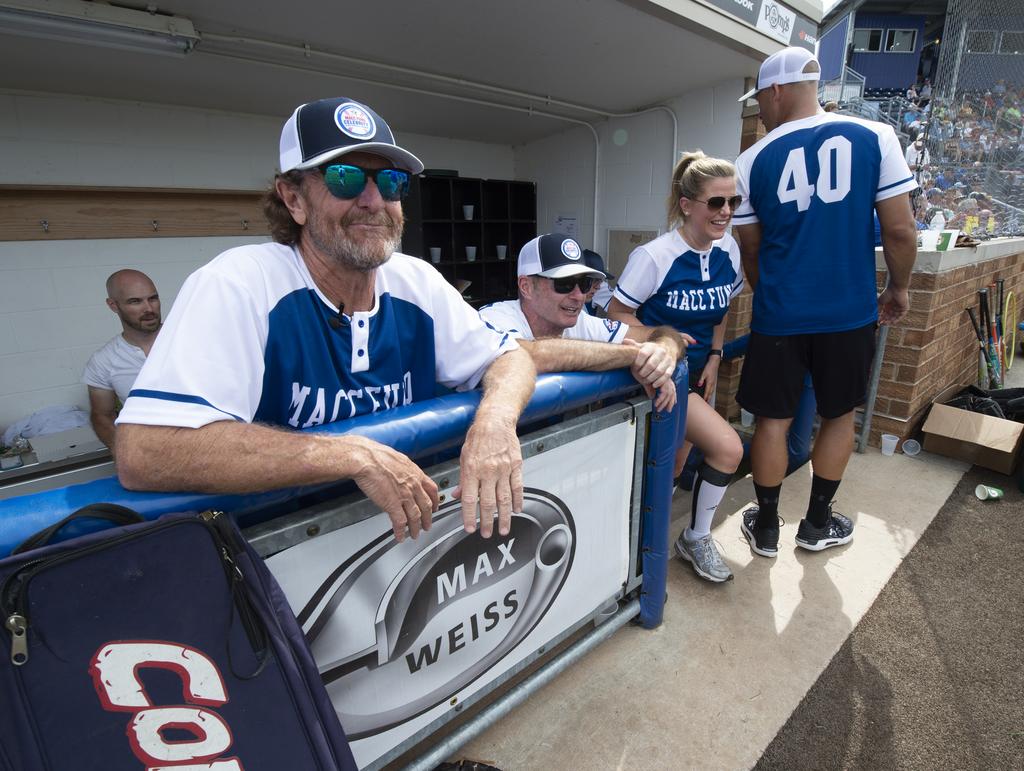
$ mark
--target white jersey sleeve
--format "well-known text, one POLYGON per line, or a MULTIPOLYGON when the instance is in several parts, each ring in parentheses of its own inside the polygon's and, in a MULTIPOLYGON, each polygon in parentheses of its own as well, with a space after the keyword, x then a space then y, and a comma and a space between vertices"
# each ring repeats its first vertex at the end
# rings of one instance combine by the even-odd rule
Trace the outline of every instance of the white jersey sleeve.
POLYGON ((455 288, 442 279, 436 282, 438 295, 433 305, 433 315, 435 327, 435 346, 436 380, 447 387, 459 390, 469 390, 477 386, 491 363, 504 352, 518 348, 514 335, 505 333, 499 334, 487 325, 475 309, 466 302, 455 288))
POLYGON ((628 307, 635 309, 641 305, 658 290, 658 268, 652 256, 644 246, 639 246, 631 253, 614 291, 613 296, 628 307))
POLYGON ((742 197, 742 202, 733 214, 733 224, 738 225, 753 224, 759 222, 750 200, 750 173, 751 165, 745 152, 738 157, 735 164, 736 174, 737 194, 742 197))
POLYGON ((628 333, 629 327, 621 322, 608 319, 601 319, 590 315, 585 312, 581 312, 575 325, 564 331, 563 338, 620 344, 628 333))
POLYGON ((259 403, 264 371, 263 351, 266 340, 268 322, 266 310, 245 286, 210 264, 191 275, 184 284, 120 414, 117 422, 197 428, 210 423, 225 420, 252 421, 259 403), (175 362, 189 362, 189 367, 178 367, 175 362))
POLYGON ((479 310, 479 315, 487 325, 493 329, 506 333, 517 339, 534 340, 533 334, 528 322, 523 314, 518 300, 509 300, 495 303, 485 306, 479 310))
POLYGON ((876 124, 879 137, 879 143, 881 154, 878 189, 875 198, 876 202, 912 191, 917 187, 916 181, 903 154, 899 141, 892 127, 882 124, 876 124))

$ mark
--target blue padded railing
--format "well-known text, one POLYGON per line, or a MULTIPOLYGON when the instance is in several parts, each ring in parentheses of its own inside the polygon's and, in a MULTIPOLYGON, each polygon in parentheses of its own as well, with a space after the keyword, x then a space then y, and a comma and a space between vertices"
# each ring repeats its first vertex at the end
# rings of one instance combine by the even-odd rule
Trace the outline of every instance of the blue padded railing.
MULTIPOLYGON (((132 508, 148 519, 154 519, 165 513, 213 508, 238 514, 266 508, 333 485, 285 489, 250 495, 207 495, 195 493, 153 493, 128 491, 112 476, 86 483, 0 501, 0 555, 5 555, 26 538, 85 505, 102 501, 132 508)), ((379 441, 415 459, 461 445, 480 398, 479 391, 450 394, 404 407, 310 429, 315 432, 340 435, 357 434, 379 441)), ((637 384, 626 370, 603 373, 565 373, 540 377, 534 394, 521 419, 524 424, 588 404, 600 398, 620 396, 636 389, 637 384)), ((82 522, 67 528, 62 537, 67 538, 102 528, 104 523, 82 522)))

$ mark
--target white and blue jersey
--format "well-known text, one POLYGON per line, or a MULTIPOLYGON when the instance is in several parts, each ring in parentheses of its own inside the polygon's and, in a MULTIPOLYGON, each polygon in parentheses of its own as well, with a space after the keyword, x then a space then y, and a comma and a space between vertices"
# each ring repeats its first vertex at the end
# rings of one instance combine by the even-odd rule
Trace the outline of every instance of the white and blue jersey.
POLYGON ((472 389, 496 356, 518 346, 511 337, 493 331, 429 263, 397 253, 376 271, 374 308, 338 319, 338 308, 319 291, 297 249, 274 243, 231 248, 188 277, 116 422, 196 428, 220 420, 234 420, 306 428, 392 408, 435 396, 436 382, 450 388, 472 389))
POLYGON ((691 369, 696 372, 706 361, 714 329, 724 318, 732 296, 741 290, 743 283, 739 250, 735 240, 728 234, 713 242, 708 250, 702 251, 691 247, 675 228, 632 251, 612 296, 630 308, 637 309, 637 318, 646 326, 667 326, 692 336, 697 342, 686 349, 691 369))
MULTIPOLYGON (((523 311, 519 299, 494 303, 483 307, 479 312, 480 316, 489 327, 504 332, 518 339, 534 340, 535 336, 523 311)), ((629 328, 620 322, 607 319, 601 319, 581 311, 574 326, 563 330, 562 338, 612 343, 621 343, 628 333, 629 328)))
POLYGON ((844 331, 862 327, 878 319, 873 224, 874 203, 917 188, 892 127, 880 123, 828 113, 819 114, 780 125, 737 158, 737 190, 744 200, 732 218, 736 226, 761 222, 758 281, 753 300, 752 331, 772 336, 844 331))

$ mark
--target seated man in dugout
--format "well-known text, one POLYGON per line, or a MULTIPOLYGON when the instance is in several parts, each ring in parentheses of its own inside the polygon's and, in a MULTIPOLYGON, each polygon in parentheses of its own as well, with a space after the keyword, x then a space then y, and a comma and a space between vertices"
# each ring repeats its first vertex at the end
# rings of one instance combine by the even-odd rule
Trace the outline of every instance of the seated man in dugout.
POLYGON ((397 540, 429 528, 439 502, 436 484, 409 458, 378 442, 359 436, 335 436, 294 431, 433 398, 437 384, 468 390, 482 384, 483 396, 462 448, 459 495, 466 532, 479 532, 489 538, 496 515, 500 534, 508 534, 512 511, 522 511, 522 458, 515 425, 534 388, 536 368, 511 335, 488 328, 476 313, 428 262, 396 252, 403 227, 402 199, 408 190, 410 176, 424 170, 420 159, 397 145, 388 124, 368 106, 341 97, 299 106, 282 127, 279 171, 264 202, 274 241, 229 249, 189 276, 117 420, 118 474, 126 489, 240 494, 351 479, 390 518, 397 540))
POLYGON ((521 346, 529 350, 539 372, 574 370, 599 371, 629 367, 650 396, 656 394, 655 405, 657 409, 671 409, 677 399, 671 376, 677 361, 685 351, 686 337, 667 327, 628 326, 620 322, 594 317, 582 311, 588 292, 608 275, 587 264, 584 251, 575 240, 565 234, 551 233, 534 238, 520 250, 517 267, 519 299, 486 305, 479 314, 489 326, 518 339, 521 346))
POLYGON ((156 339, 162 325, 160 299, 154 283, 145 273, 130 269, 122 269, 110 275, 106 281, 107 305, 118 317, 122 330, 91 356, 83 372, 82 382, 88 387, 91 425, 100 440, 115 454, 115 421, 120 407, 125 401, 156 339))

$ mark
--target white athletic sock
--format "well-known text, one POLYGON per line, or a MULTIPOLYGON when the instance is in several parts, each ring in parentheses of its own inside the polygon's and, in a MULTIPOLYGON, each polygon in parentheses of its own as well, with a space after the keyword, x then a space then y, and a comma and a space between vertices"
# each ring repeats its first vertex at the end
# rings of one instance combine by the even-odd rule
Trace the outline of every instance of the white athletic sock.
POLYGON ((713 519, 719 505, 727 489, 729 475, 719 471, 703 463, 697 471, 692 497, 691 516, 691 524, 687 529, 684 536, 687 540, 695 540, 709 534, 713 519))

